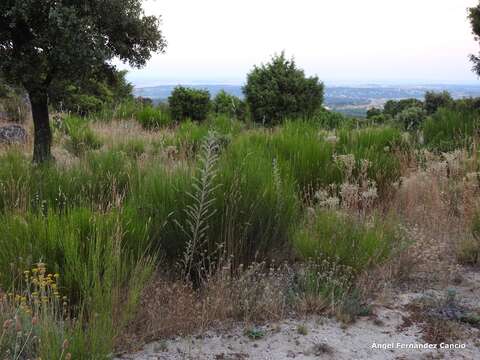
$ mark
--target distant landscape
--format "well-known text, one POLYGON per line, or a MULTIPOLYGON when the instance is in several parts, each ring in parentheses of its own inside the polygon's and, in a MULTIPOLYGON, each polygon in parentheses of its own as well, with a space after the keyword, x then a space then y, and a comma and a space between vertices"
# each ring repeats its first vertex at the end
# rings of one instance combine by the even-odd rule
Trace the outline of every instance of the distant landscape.
MULTIPOLYGON (((365 117, 368 108, 375 107, 381 108, 387 100, 398 100, 411 98, 422 99, 427 91, 448 91, 454 99, 473 97, 480 97, 480 85, 431 84, 427 85, 386 85, 370 84, 350 86, 336 86, 327 84, 325 88, 325 106, 330 109, 348 116, 357 117, 365 117)), ((156 103, 162 102, 167 100, 176 85, 161 85, 149 87, 135 87, 134 94, 141 97, 150 98, 156 103)), ((220 84, 196 84, 187 86, 198 89, 205 89, 209 91, 212 97, 222 90, 232 95, 243 98, 242 85, 220 84)))

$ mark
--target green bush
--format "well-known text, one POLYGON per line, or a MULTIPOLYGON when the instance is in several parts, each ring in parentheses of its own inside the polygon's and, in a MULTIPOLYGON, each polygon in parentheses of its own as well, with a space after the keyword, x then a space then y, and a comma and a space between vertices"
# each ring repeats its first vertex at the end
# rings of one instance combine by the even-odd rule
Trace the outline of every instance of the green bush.
POLYGON ((384 114, 389 116, 393 118, 406 109, 414 107, 423 108, 423 102, 419 100, 414 98, 409 99, 395 100, 389 100, 385 103, 383 111, 384 114))
POLYGON ((68 116, 63 120, 63 124, 65 132, 68 136, 66 147, 70 152, 77 156, 83 155, 86 151, 99 149, 102 145, 101 140, 97 137, 93 131, 88 125, 88 121, 79 117, 73 116, 68 116))
POLYGON ((378 108, 374 107, 372 107, 367 110, 366 115, 367 119, 371 119, 378 116, 382 115, 382 110, 378 108))
POLYGON ((453 105, 454 101, 450 94, 446 91, 441 92, 439 93, 431 91, 427 91, 425 95, 424 106, 425 111, 427 115, 431 115, 435 113, 439 108, 444 107, 450 107, 453 105))
POLYGON ((298 255, 304 260, 312 259, 319 263, 325 261, 350 268, 354 273, 358 274, 372 266, 380 264, 387 260, 392 254, 394 250, 403 243, 395 223, 376 219, 370 224, 351 218, 346 215, 333 211, 322 210, 316 213, 313 219, 310 219, 300 227, 293 236, 293 245, 298 255))
POLYGON ((282 122, 286 119, 305 118, 312 117, 321 106, 323 101, 324 88, 323 84, 319 82, 317 77, 311 77, 307 78, 302 70, 298 69, 294 60, 287 60, 283 52, 281 55, 274 56, 270 63, 259 67, 255 66, 253 70, 247 75, 247 83, 243 89, 247 103, 250 109, 253 121, 268 125, 274 125, 282 122))
POLYGON ((441 108, 434 114, 425 121, 423 128, 424 139, 426 146, 432 150, 444 152, 452 151, 456 149, 465 148, 470 148, 477 133, 480 128, 480 112, 476 111, 461 109, 453 109, 441 108))
POLYGON ((186 119, 190 119, 196 121, 202 121, 206 119, 210 108, 210 95, 208 91, 204 90, 200 90, 178 86, 172 92, 168 100, 170 111, 173 119, 177 121, 181 121, 186 119))
POLYGON ((229 94, 222 89, 215 97, 212 102, 212 106, 214 113, 228 116, 233 118, 240 119, 244 119, 246 112, 246 104, 239 98, 233 95, 229 94))
POLYGON ((399 113, 395 116, 394 120, 402 126, 404 130, 410 131, 418 129, 426 118, 426 113, 422 108, 418 107, 412 107, 404 110, 399 113))
POLYGON ((156 108, 149 106, 147 106, 138 111, 136 115, 137 121, 141 124, 143 128, 148 129, 158 129, 163 127, 167 127, 173 124, 169 113, 158 108, 156 108))

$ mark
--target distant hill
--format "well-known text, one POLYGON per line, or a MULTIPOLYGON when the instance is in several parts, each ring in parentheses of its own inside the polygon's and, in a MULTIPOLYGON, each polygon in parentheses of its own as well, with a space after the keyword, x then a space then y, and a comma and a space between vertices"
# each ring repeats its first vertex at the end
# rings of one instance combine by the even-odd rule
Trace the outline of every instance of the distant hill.
MULTIPOLYGON (((396 100, 408 98, 415 98, 422 99, 426 91, 449 91, 454 98, 471 97, 480 97, 480 85, 420 85, 392 85, 384 86, 372 84, 373 85, 355 86, 327 86, 325 90, 325 105, 331 109, 352 116, 364 116, 368 108, 373 107, 382 107, 385 102, 389 100, 396 100)), ((162 85, 151 87, 141 87, 135 88, 134 92, 136 96, 151 98, 155 102, 165 101, 169 96, 176 85, 162 85)), ((242 85, 206 84, 197 84, 195 85, 184 85, 186 86, 198 89, 205 89, 209 91, 212 97, 222 90, 239 97, 243 97, 242 89, 242 85)))

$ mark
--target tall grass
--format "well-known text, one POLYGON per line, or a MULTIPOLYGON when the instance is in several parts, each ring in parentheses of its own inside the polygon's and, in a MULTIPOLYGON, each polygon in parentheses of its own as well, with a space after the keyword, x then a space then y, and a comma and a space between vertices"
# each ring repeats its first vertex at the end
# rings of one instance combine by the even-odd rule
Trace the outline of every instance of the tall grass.
POLYGON ((385 262, 400 245, 402 240, 394 222, 374 219, 370 225, 334 211, 323 210, 316 213, 314 217, 299 227, 293 238, 293 244, 298 255, 304 260, 313 259, 317 262, 325 261, 350 268, 357 274, 375 265, 385 262))
POLYGON ((218 180, 221 185, 217 194, 217 200, 220 216, 214 218, 217 222, 212 230, 221 243, 225 244, 227 253, 233 256, 235 263, 248 263, 255 259, 270 258, 285 247, 288 243, 289 230, 298 218, 298 202, 293 179, 286 173, 282 173, 277 161, 265 154, 262 147, 256 148, 249 143, 249 139, 238 139, 226 151, 220 160, 218 180))
POLYGON ((146 230, 133 233, 129 229, 130 225, 123 217, 121 212, 99 213, 83 208, 77 208, 64 215, 50 214, 46 217, 40 214, 10 215, 3 215, 0 222, 0 242, 3 248, 0 257, 0 284, 7 290, 15 276, 14 269, 28 269, 38 259, 47 264, 52 271, 62 274, 58 285, 61 292, 67 296, 82 326, 68 335, 71 345, 69 350, 74 358, 89 359, 94 355, 101 359, 111 353, 114 339, 131 315, 145 282, 153 271, 154 261, 145 255, 148 248, 146 230))
POLYGON ((369 160, 368 177, 375 181, 380 193, 384 193, 392 183, 400 178, 401 172, 400 158, 397 156, 397 152, 408 151, 407 145, 402 138, 402 133, 397 129, 389 127, 378 127, 376 128, 367 128, 359 130, 353 130, 349 131, 344 129, 339 132, 338 136, 337 151, 341 154, 353 154, 357 162, 356 173, 360 172, 360 160, 369 160))
POLYGON ((102 146, 102 142, 95 134, 89 126, 88 121, 76 116, 68 115, 63 121, 62 125, 65 132, 68 137, 66 144, 67 150, 77 156, 82 156, 89 150, 97 150, 102 146))
POLYGON ((162 249, 167 259, 178 260, 182 253, 186 242, 185 235, 178 226, 177 224, 185 225, 185 208, 191 203, 188 194, 193 191, 192 184, 192 178, 193 174, 191 168, 181 167, 171 170, 161 166, 155 166, 138 177, 131 195, 126 205, 131 209, 132 215, 141 221, 149 223, 149 238, 153 247, 157 249, 162 249))
POLYGON ((174 123, 169 113, 159 108, 155 108, 151 106, 146 106, 148 107, 144 107, 136 113, 136 117, 137 121, 141 124, 143 128, 152 130, 170 126, 174 123))
POLYGON ((49 210, 60 211, 65 211, 75 206, 88 206, 94 208, 107 208, 115 205, 127 196, 131 185, 138 173, 137 165, 123 153, 111 151, 106 151, 98 153, 88 153, 78 164, 67 168, 48 164, 40 166, 34 166, 25 156, 15 152, 10 152, 0 157, 0 192, 4 195, 0 199, 0 211, 16 211, 35 210, 44 212, 49 210))
POLYGON ((452 151, 459 148, 471 148, 474 138, 479 135, 477 133, 480 128, 480 114, 478 111, 466 109, 454 109, 442 108, 426 120, 423 126, 423 130, 425 145, 432 150, 436 151, 445 152, 452 151))

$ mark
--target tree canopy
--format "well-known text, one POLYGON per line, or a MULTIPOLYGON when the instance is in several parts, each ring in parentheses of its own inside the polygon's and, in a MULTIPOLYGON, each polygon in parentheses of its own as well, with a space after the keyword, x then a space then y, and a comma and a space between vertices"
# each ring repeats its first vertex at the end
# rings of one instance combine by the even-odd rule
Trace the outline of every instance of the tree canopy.
MULTIPOLYGON (((472 32, 476 41, 480 43, 480 3, 475 7, 469 8, 469 20, 472 28, 472 32)), ((474 63, 473 70, 476 74, 480 76, 480 56, 475 55, 471 54, 469 59, 474 63)))
POLYGON ((163 51, 166 43, 159 28, 159 18, 152 16, 145 16, 141 0, 65 0, 61 1, 49 0, 1 0, 0 5, 0 70, 8 82, 20 84, 26 89, 30 98, 35 129, 34 161, 42 161, 50 159, 51 134, 48 116, 48 100, 52 91, 64 88, 68 83, 88 78, 93 74, 114 69, 110 64, 111 60, 118 58, 134 67, 140 67, 146 64, 152 52, 163 51))
POLYGON ((283 51, 281 54, 273 57, 269 64, 254 67, 247 77, 247 82, 243 90, 254 121, 273 125, 281 122, 287 118, 306 117, 312 116, 315 112, 321 108, 323 102, 324 86, 317 77, 306 77, 304 71, 296 67, 295 60, 287 60, 283 51))

